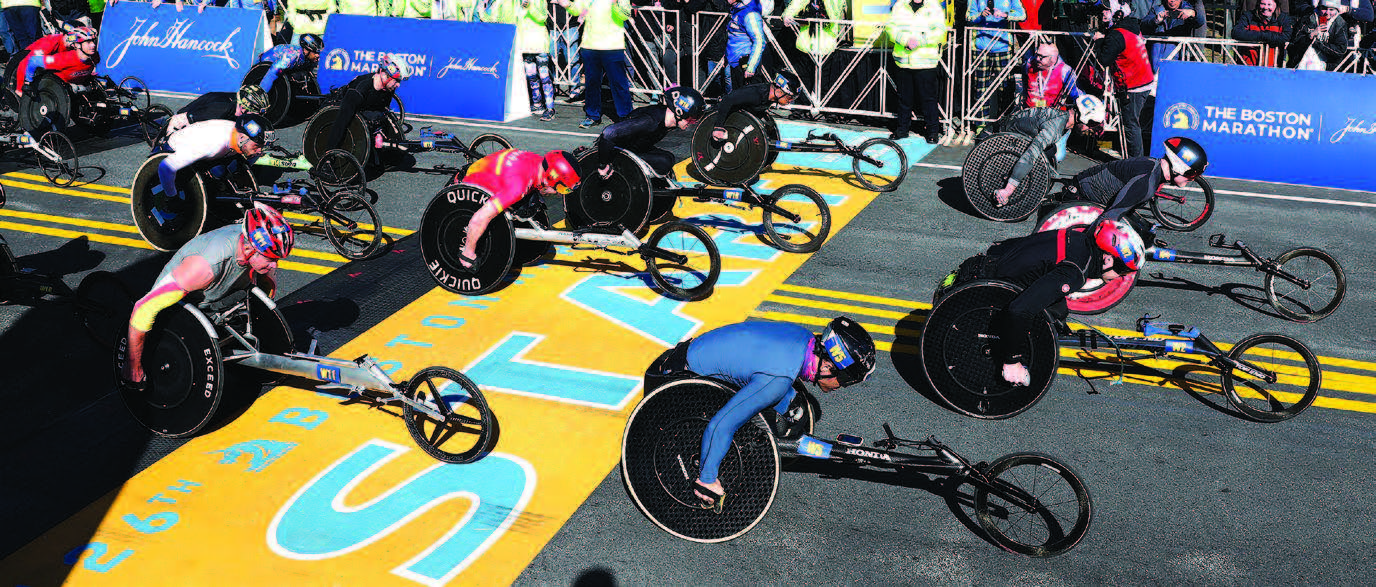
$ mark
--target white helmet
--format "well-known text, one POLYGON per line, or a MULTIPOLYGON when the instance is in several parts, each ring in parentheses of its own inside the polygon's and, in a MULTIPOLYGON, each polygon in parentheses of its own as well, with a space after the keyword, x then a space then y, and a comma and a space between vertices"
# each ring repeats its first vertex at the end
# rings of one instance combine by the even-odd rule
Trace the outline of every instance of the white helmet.
POLYGON ((1095 96, 1087 94, 1082 94, 1076 101, 1076 106, 1082 122, 1087 122, 1104 123, 1106 119, 1106 110, 1104 102, 1095 96))

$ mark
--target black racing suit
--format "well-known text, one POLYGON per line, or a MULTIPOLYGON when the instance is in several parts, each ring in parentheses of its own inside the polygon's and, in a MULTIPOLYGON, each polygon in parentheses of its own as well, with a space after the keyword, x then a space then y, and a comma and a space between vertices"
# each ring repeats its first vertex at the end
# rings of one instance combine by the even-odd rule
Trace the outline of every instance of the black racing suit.
POLYGON ((725 122, 730 115, 739 110, 743 109, 761 117, 768 116, 768 110, 773 105, 769 97, 772 84, 751 84, 734 90, 723 98, 719 103, 716 109, 719 114, 718 126, 725 122))
POLYGON ((237 94, 233 92, 209 92, 197 98, 177 111, 178 114, 186 114, 188 125, 207 120, 236 120, 237 94))
MULTIPOLYGON (((393 91, 374 89, 372 72, 358 76, 348 83, 342 91, 343 95, 339 107, 339 112, 329 133, 326 144, 331 148, 338 148, 355 113, 360 114, 367 122, 385 121, 393 98, 393 91)), ((393 135, 400 129, 385 129, 389 140, 394 140, 393 135)))
POLYGON ((598 162, 599 168, 612 162, 615 151, 614 147, 619 147, 636 154, 658 173, 670 177, 674 165, 678 159, 672 152, 657 147, 657 143, 663 139, 672 128, 665 126, 667 107, 662 105, 653 105, 635 109, 620 121, 605 127, 596 142, 598 162))
POLYGON ((1006 363, 1026 362, 1028 336, 1037 314, 1045 310, 1058 320, 1064 320, 1069 314, 1065 301, 1067 295, 1080 289, 1088 279, 1101 277, 1103 271, 1102 252, 1094 241, 1092 228, 1084 230, 1065 230, 1034 233, 1028 236, 1006 240, 991 246, 986 255, 992 260, 990 273, 986 277, 1010 282, 1023 288, 1006 309, 994 316, 993 328, 1000 341, 995 353, 1006 363))
POLYGON ((1072 181, 1079 194, 1079 198, 1103 205, 1106 209, 1101 218, 1107 220, 1127 219, 1143 237, 1144 241, 1151 243, 1150 228, 1146 223, 1129 214, 1133 209, 1148 202, 1155 194, 1165 179, 1159 168, 1159 160, 1148 157, 1136 157, 1094 166, 1085 170, 1075 176, 1072 181))
POLYGON ((1046 107, 1036 107, 1020 110, 1002 118, 986 129, 985 133, 1016 133, 1029 137, 1032 142, 1013 167, 1009 178, 1021 182, 1031 171, 1037 152, 1045 153, 1047 162, 1054 168, 1057 166, 1056 145, 1068 131, 1067 126, 1070 119, 1070 113, 1063 109, 1046 107))

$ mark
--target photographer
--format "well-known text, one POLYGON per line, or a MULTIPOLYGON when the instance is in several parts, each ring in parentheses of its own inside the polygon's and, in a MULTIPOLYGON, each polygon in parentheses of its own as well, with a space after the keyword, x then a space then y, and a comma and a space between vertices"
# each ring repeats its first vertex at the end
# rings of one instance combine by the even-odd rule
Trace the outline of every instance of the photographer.
MULTIPOLYGON (((1193 36, 1194 30, 1203 25, 1202 16, 1188 0, 1156 0, 1150 10, 1150 17, 1142 19, 1141 33, 1146 36, 1187 37, 1193 36)), ((1159 63, 1175 49, 1176 43, 1151 42, 1149 48, 1153 71, 1159 71, 1159 63)))
MULTIPOLYGON (((1126 157, 1136 157, 1142 155, 1142 137, 1141 114, 1148 98, 1155 88, 1156 79, 1148 59, 1145 40, 1140 32, 1138 19, 1130 17, 1118 19, 1108 30, 1094 33, 1092 39, 1099 42, 1094 53, 1099 62, 1110 67, 1114 79, 1118 102, 1121 108, 1121 123, 1126 157)), ((1106 9, 1103 15, 1106 21, 1112 19, 1112 14, 1106 9)))

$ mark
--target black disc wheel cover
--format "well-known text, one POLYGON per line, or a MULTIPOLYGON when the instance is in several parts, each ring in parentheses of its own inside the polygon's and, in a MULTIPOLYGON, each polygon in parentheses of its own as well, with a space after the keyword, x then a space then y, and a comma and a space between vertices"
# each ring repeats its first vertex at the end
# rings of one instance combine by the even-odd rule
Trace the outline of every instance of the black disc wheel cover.
MULTIPOLYGON (((126 405, 136 420, 158 435, 176 438, 193 435, 211 422, 220 405, 226 380, 217 341, 196 316, 197 312, 182 304, 162 311, 145 339, 143 366, 148 379, 147 390, 141 394, 129 389, 120 390, 126 405)), ((128 339, 124 337, 117 346, 115 355, 117 374, 122 370, 128 347, 128 339)))
MULTIPOLYGON (((339 106, 330 105, 322 108, 307 121, 303 137, 303 150, 308 162, 315 166, 320 160, 322 155, 333 148, 327 144, 330 132, 339 113, 339 106)), ((356 112, 338 148, 345 150, 355 157, 360 163, 367 164, 372 146, 372 137, 363 118, 356 112)))
POLYGON ((622 467, 623 479, 637 507, 655 524, 671 534, 696 542, 722 542, 741 536, 755 526, 769 510, 777 490, 780 462, 775 440, 765 419, 757 414, 737 431, 719 469, 719 478, 726 492, 723 512, 719 514, 697 507, 700 500, 693 495, 693 481, 699 476, 699 459, 704 431, 710 420, 730 399, 733 391, 721 383, 706 379, 686 379, 668 383, 646 396, 631 415, 623 437, 622 467))
POLYGON ((744 185, 754 180, 768 163, 770 137, 766 124, 753 114, 746 111, 738 111, 731 114, 724 123, 720 121, 720 113, 714 111, 707 114, 697 126, 692 137, 693 163, 704 180, 714 185, 744 185), (713 130, 718 127, 725 128, 727 135, 726 140, 719 143, 712 138, 713 130))
POLYGON ((71 119, 72 96, 66 84, 54 75, 48 74, 40 74, 37 79, 32 81, 19 101, 19 121, 21 126, 32 135, 39 136, 46 130, 64 130, 71 119))
POLYGON ((614 175, 604 180, 598 171, 597 150, 585 151, 578 160, 581 181, 577 192, 565 198, 566 205, 575 210, 568 217, 593 225, 613 226, 619 225, 638 235, 643 234, 648 227, 651 210, 651 196, 649 180, 639 162, 628 153, 618 149, 611 162, 614 175))
POLYGON ((476 271, 465 270, 458 257, 466 238, 468 222, 492 195, 482 188, 464 183, 460 183, 444 188, 434 197, 424 212, 420 226, 420 236, 422 257, 427 269, 439 285, 449 291, 465 295, 476 295, 489 292, 503 285, 512 267, 515 243, 512 223, 509 214, 500 214, 491 221, 476 248, 476 271))
POLYGON ((1000 419, 1014 416, 1033 406, 1044 394, 1054 379, 1059 359, 1056 336, 1045 313, 1041 314, 1031 329, 1028 342, 1031 382, 1029 386, 1013 386, 1002 379, 1002 362, 994 355, 991 323, 996 315, 1016 297, 1020 289, 1008 283, 989 280, 977 280, 956 286, 944 295, 929 314, 919 341, 922 364, 928 379, 936 391, 950 406, 963 414, 982 419, 1000 419))
POLYGON ((135 224, 143 238, 160 251, 175 251, 201 232, 207 216, 206 188, 202 177, 188 169, 178 175, 177 181, 184 199, 170 198, 163 194, 157 170, 159 164, 168 154, 157 154, 149 158, 137 172, 131 191, 131 212, 135 224), (161 224, 154 215, 154 210, 173 213, 177 216, 161 224))
POLYGON ((968 155, 962 168, 962 178, 965 195, 976 213, 989 220, 1009 222, 1021 221, 1036 211, 1050 190, 1051 169, 1043 153, 1038 152, 1032 169, 1015 190, 1007 204, 1001 207, 995 206, 994 192, 1004 187, 1016 163, 1030 145, 1029 137, 1014 133, 998 133, 976 145, 968 155))

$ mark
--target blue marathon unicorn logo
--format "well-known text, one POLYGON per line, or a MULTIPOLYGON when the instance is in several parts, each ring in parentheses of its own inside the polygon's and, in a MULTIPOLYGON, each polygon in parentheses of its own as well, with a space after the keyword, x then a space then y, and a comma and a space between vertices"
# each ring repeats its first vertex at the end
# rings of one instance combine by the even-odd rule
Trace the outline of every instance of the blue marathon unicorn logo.
POLYGON ((260 439, 238 443, 220 451, 213 451, 206 454, 222 454, 218 464, 237 464, 244 455, 248 457, 248 472, 260 472, 296 446, 296 443, 291 443, 260 439))

